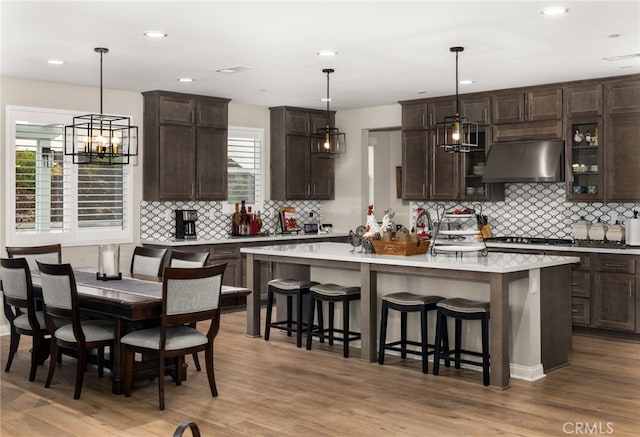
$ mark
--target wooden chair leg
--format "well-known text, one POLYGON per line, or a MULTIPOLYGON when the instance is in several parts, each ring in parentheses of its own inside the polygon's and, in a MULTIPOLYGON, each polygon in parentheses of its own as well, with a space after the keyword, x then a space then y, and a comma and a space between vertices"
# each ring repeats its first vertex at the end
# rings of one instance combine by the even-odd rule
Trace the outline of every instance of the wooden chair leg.
POLYGON ((164 411, 165 407, 164 397, 165 377, 165 358, 162 352, 159 357, 158 387, 159 399, 159 409, 164 411))
POLYGON ((84 373, 86 368, 87 362, 86 355, 86 351, 83 347, 79 347, 78 350, 77 366, 76 375, 76 381, 74 393, 74 399, 79 399, 81 392, 83 383, 84 373))
POLYGON ((454 353, 455 359, 455 368, 458 369, 461 367, 460 359, 461 357, 461 343, 462 327, 462 323, 461 319, 455 319, 455 355, 454 353))
POLYGON ((217 397, 218 393, 216 385, 214 370, 214 355, 213 344, 210 344, 205 351, 205 362, 210 389, 212 397, 217 397))
POLYGON ((58 361, 59 355, 59 348, 54 338, 51 338, 51 355, 49 363, 49 369, 46 381, 45 382, 45 388, 49 388, 52 380, 56 365, 58 361))
POLYGON ((270 330, 272 318, 272 314, 274 295, 273 291, 269 289, 267 296, 267 304, 265 322, 265 326, 264 339, 268 342, 270 335, 270 330))
POLYGON ((33 337, 31 356, 31 365, 29 377, 29 381, 34 381, 36 374, 39 361, 39 356, 44 345, 44 340, 41 336, 36 334, 33 337))
POLYGON ((98 347, 98 377, 102 378, 104 374, 104 347, 100 347, 99 349, 98 347))
POLYGON ((387 325, 389 308, 383 301, 382 308, 381 320, 380 337, 379 346, 378 363, 383 366, 384 363, 386 337, 387 325))
POLYGON ((11 366, 15 355, 18 349, 20 339, 21 335, 16 332, 12 325, 11 327, 10 332, 10 346, 8 360, 5 368, 5 372, 9 372, 11 366))
POLYGON ((349 313, 349 301, 345 299, 343 302, 343 357, 348 359, 349 355, 349 327, 350 323, 349 318, 350 314, 349 313))
POLYGON ((302 300, 303 298, 302 294, 300 290, 298 290, 296 301, 296 345, 299 349, 302 344, 303 316, 302 318, 303 310, 303 304, 302 300))
POLYGON ((307 326, 307 330, 306 349, 311 351, 312 346, 313 328, 314 316, 314 312, 316 301, 313 296, 310 296, 308 310, 307 326))
POLYGON ((428 321, 426 308, 422 308, 420 312, 421 316, 421 338, 422 360, 422 369, 423 373, 428 374, 428 328, 427 323, 428 321))
POLYGON ((198 354, 195 351, 192 355, 193 361, 194 361, 194 365, 197 371, 201 371, 201 366, 199 360, 198 354))
POLYGON ((401 311, 401 358, 406 360, 407 354, 407 311, 401 311))

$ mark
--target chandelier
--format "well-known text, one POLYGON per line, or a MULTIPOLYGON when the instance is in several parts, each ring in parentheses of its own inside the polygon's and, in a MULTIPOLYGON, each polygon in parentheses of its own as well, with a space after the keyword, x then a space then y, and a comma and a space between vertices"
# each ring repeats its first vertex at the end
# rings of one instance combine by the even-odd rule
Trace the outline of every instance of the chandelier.
POLYGON ((466 117, 461 117, 459 113, 459 103, 458 86, 459 82, 458 75, 458 54, 464 50, 464 47, 451 47, 450 51, 456 53, 456 92, 455 115, 444 117, 444 122, 438 122, 436 126, 436 144, 446 152, 455 153, 465 153, 470 151, 472 147, 477 147, 477 137, 478 127, 477 123, 469 121, 466 117))
POLYGON ((311 145, 312 149, 312 153, 320 158, 327 158, 329 159, 336 158, 338 154, 346 152, 346 137, 345 133, 340 133, 337 127, 330 127, 330 106, 329 83, 329 75, 334 72, 334 69, 324 69, 322 70, 327 76, 327 94, 326 101, 327 107, 326 112, 327 118, 326 127, 318 128, 316 132, 311 134, 312 140, 311 145))
POLYGON ((100 113, 77 116, 73 118, 73 124, 64 127, 64 155, 72 155, 74 164, 87 164, 116 165, 129 164, 131 156, 137 156, 137 126, 131 126, 130 117, 107 115, 103 114, 103 77, 102 70, 103 54, 108 53, 108 49, 99 47, 93 50, 100 54, 100 113))

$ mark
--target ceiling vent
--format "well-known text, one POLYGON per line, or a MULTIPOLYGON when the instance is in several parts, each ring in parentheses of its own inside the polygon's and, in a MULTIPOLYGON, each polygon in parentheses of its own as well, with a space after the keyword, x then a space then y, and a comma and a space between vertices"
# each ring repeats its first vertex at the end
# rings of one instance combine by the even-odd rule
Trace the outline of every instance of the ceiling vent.
POLYGON ((215 70, 215 72, 228 74, 237 73, 249 70, 254 68, 255 67, 240 65, 235 65, 237 66, 228 67, 215 70))
POLYGON ((619 61, 629 59, 638 58, 640 57, 640 53, 636 53, 634 54, 620 55, 618 56, 604 57, 601 59, 608 61, 619 61))

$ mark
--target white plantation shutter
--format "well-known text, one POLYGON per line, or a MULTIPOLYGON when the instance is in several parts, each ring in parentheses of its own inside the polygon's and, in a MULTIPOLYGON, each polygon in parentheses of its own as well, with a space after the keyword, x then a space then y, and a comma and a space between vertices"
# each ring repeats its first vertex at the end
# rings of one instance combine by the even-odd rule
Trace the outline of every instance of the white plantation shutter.
POLYGON ((129 166, 117 165, 104 165, 72 164, 70 157, 64 156, 62 143, 64 124, 69 122, 72 118, 69 112, 31 108, 18 108, 8 106, 7 147, 6 171, 8 192, 7 209, 7 245, 30 245, 56 243, 75 245, 132 241, 132 207, 131 170, 129 166))
MULTIPOLYGON (((63 161, 62 144, 58 141, 45 138, 36 139, 37 135, 28 130, 33 130, 31 126, 17 126, 17 132, 22 138, 16 138, 15 159, 15 231, 19 233, 38 234, 56 232, 71 232, 71 181, 70 172, 65 170, 63 161)), ((48 127, 49 132, 56 129, 48 127)))
POLYGON ((256 208, 260 208, 263 200, 263 171, 262 166, 263 156, 262 149, 263 129, 237 128, 230 127, 228 134, 228 203, 235 203, 245 200, 248 205, 256 205, 256 208))

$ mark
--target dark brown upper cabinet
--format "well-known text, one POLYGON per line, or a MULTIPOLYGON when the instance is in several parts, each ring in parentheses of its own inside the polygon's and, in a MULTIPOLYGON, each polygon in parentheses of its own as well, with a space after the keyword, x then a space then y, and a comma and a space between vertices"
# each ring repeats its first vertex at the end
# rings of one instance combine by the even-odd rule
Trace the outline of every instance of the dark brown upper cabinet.
POLYGON ((635 79, 617 80, 606 83, 606 87, 605 90, 607 98, 606 105, 606 114, 614 114, 640 112, 640 79, 636 78, 635 79))
MULTIPOLYGON (((319 158, 311 153, 311 134, 327 125, 327 115, 326 111, 289 107, 270 107, 270 125, 271 129, 270 154, 271 200, 331 200, 335 198, 335 160, 319 158)), ((333 126, 335 122, 335 111, 330 111, 329 123, 333 126)))
POLYGON ((564 91, 566 103, 566 115, 568 118, 582 116, 601 116, 603 112, 603 86, 600 82, 595 84, 575 85, 565 87, 564 91))
POLYGON ((444 117, 455 115, 455 99, 449 97, 444 99, 431 99, 428 101, 419 101, 415 103, 406 104, 402 103, 402 126, 403 130, 436 128, 437 123, 444 121, 444 117))
POLYGON ((493 116, 492 120, 493 124, 499 124, 529 122, 547 120, 555 120, 562 119, 562 88, 551 88, 549 89, 534 89, 530 91, 522 91, 510 93, 501 93, 492 97, 493 116))
POLYGON ((162 200, 166 201, 187 200, 227 200, 227 149, 228 99, 161 91, 144 92, 144 127, 143 196, 144 200, 162 200))
POLYGON ((467 118, 468 120, 479 124, 480 125, 486 125, 490 123, 490 98, 487 96, 483 96, 479 97, 463 97, 461 101, 460 115, 467 118))
POLYGON ((640 201, 640 113, 623 113, 621 114, 613 114, 607 117, 605 123, 605 129, 607 141, 604 151, 604 159, 606 167, 606 180, 605 191, 607 200, 624 201, 640 201))

